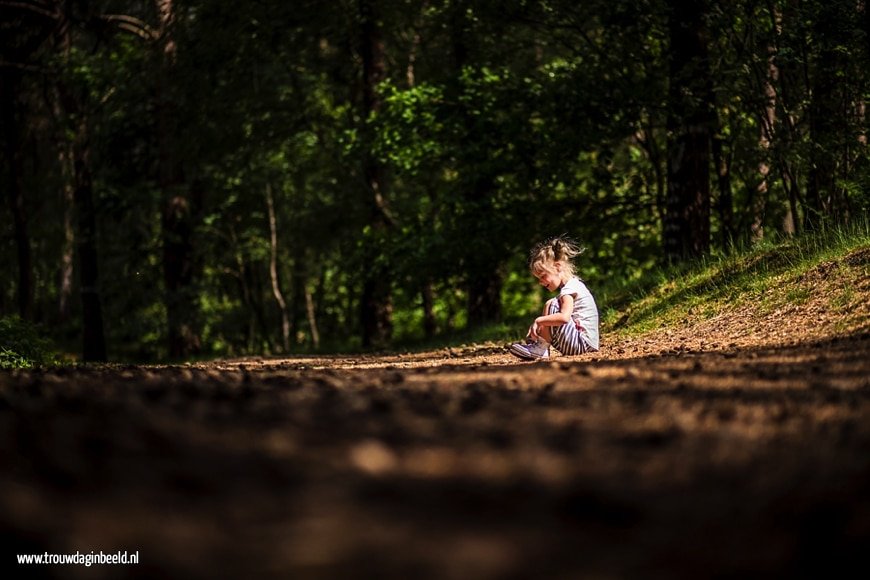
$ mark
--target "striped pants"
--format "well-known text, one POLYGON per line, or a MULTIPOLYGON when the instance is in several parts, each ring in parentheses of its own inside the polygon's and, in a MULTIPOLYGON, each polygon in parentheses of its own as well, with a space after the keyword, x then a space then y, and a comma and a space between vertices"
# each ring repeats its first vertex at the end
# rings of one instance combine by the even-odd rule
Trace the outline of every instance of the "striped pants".
MULTIPOLYGON (((589 344, 582 330, 572 320, 562 325, 550 327, 551 337, 551 345, 562 354, 569 356, 581 354, 595 350, 589 344)), ((553 314, 560 312, 559 303, 558 299, 554 298, 547 302, 547 314, 553 314)))

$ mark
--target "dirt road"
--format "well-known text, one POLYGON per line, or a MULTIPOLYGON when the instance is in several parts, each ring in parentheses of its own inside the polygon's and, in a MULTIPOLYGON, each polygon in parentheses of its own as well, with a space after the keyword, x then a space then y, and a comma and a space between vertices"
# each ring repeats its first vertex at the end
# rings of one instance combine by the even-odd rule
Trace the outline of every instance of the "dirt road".
POLYGON ((777 343, 775 333, 755 346, 735 341, 720 344, 699 333, 609 344, 599 355, 523 364, 495 345, 407 355, 234 360, 180 367, 119 367, 0 374, 0 526, 4 563, 15 572, 67 578, 164 577, 373 578, 695 578, 715 576, 845 577, 851 563, 863 569, 870 544, 870 333, 860 332, 815 342, 777 343), (139 565, 17 566, 15 554, 72 553, 138 551, 139 565))

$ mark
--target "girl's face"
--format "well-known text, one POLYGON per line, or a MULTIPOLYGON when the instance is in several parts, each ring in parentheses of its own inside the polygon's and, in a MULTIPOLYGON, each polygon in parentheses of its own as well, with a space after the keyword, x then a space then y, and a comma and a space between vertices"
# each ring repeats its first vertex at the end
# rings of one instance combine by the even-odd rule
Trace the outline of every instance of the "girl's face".
POLYGON ((549 269, 538 268, 534 271, 534 275, 540 284, 545 287, 548 291, 552 292, 559 288, 563 284, 561 262, 554 262, 549 269))

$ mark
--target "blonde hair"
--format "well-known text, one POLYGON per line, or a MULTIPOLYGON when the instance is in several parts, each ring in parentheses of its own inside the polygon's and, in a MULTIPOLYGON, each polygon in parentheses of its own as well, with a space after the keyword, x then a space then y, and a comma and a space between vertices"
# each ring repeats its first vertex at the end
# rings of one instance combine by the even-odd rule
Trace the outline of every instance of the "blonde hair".
POLYGON ((562 270, 569 278, 575 276, 575 267, 571 259, 585 251, 577 243, 564 235, 550 238, 534 246, 529 254, 528 267, 532 274, 536 275, 546 272, 556 272, 555 263, 562 263, 562 270))

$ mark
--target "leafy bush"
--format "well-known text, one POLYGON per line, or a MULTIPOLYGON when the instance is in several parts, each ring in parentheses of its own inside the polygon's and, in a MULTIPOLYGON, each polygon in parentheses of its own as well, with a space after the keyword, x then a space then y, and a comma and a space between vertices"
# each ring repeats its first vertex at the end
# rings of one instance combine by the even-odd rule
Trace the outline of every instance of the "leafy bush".
POLYGON ((39 336, 34 326, 16 317, 5 317, 0 319, 0 369, 31 368, 51 364, 56 361, 56 357, 51 348, 49 341, 39 336))

